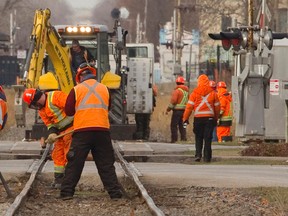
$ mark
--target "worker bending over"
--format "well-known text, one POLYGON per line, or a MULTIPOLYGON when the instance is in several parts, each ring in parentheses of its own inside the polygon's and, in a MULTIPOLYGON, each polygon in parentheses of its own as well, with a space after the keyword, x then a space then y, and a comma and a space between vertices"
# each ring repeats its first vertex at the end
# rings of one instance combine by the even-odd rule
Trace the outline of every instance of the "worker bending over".
POLYGON ((66 155, 69 150, 72 138, 72 133, 66 135, 56 140, 56 136, 73 130, 73 118, 66 115, 64 111, 67 94, 61 91, 57 90, 50 91, 44 92, 38 89, 33 88, 29 88, 24 91, 23 97, 23 101, 28 104, 29 108, 37 109, 40 116, 43 122, 47 127, 49 135, 46 141, 48 143, 54 143, 54 147, 52 153, 52 159, 54 163, 54 182, 52 183, 52 187, 60 189, 64 176, 64 172, 67 162, 66 155))
POLYGON ((0 87, 0 131, 3 130, 7 121, 8 116, 7 109, 7 101, 5 93, 1 85, 0 87))

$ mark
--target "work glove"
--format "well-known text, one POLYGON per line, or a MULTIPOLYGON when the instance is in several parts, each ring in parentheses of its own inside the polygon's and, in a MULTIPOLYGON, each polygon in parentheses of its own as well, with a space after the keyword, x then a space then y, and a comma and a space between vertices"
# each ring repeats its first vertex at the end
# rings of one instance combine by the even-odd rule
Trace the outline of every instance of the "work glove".
POLYGON ((189 124, 189 121, 187 120, 186 119, 183 123, 183 128, 186 129, 188 124, 189 124))
POLYGON ((57 138, 55 137, 59 136, 55 133, 51 133, 45 141, 47 143, 53 144, 56 140, 57 138))
POLYGON ((40 140, 40 145, 42 149, 45 149, 46 148, 46 144, 47 144, 44 139, 44 138, 43 136, 40 140))

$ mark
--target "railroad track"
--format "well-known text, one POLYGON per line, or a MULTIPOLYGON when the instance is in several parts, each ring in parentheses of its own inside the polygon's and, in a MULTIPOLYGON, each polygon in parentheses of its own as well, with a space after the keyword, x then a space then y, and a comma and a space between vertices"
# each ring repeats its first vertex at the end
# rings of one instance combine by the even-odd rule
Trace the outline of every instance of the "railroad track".
MULTIPOLYGON (((51 149, 51 145, 48 145, 43 153, 41 158, 33 168, 30 175, 29 179, 23 189, 16 197, 13 203, 10 205, 5 214, 5 216, 11 216, 16 214, 23 207, 25 202, 27 201, 30 194, 31 190, 35 185, 38 180, 38 176, 42 173, 42 170, 47 160, 47 157, 51 149)), ((161 211, 161 209, 156 206, 154 201, 149 195, 143 184, 141 182, 138 177, 137 171, 133 167, 132 165, 125 160, 117 148, 114 147, 115 153, 118 161, 122 168, 125 173, 124 175, 128 177, 130 181, 136 187, 141 198, 142 199, 152 215, 162 216, 166 215, 161 211)), ((122 186, 123 191, 124 193, 124 197, 131 200, 131 203, 133 203, 133 199, 136 197, 132 198, 125 192, 125 188, 122 186)), ((134 215, 134 210, 132 207, 127 214, 134 215)))

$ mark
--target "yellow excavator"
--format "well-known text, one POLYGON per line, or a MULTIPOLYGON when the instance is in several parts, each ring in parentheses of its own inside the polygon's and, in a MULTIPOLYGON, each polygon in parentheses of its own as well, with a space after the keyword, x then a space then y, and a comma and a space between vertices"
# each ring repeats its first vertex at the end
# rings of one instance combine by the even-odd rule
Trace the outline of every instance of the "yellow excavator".
MULTIPOLYGON (((97 80, 106 85, 109 89, 112 101, 111 107, 109 114, 112 138, 117 139, 130 139, 129 131, 133 132, 135 128, 135 124, 128 124, 126 113, 126 95, 125 91, 127 83, 127 73, 121 69, 121 52, 125 47, 125 39, 127 32, 122 29, 119 21, 115 20, 114 32, 108 32, 107 26, 98 24, 88 25, 59 25, 52 26, 49 21, 52 12, 48 9, 40 9, 35 12, 33 28, 30 39, 30 45, 26 61, 20 82, 14 86, 15 93, 15 111, 16 123, 18 127, 26 126, 25 112, 26 107, 22 102, 22 95, 25 88, 38 88, 42 90, 60 89, 68 94, 75 84, 73 77, 74 77, 69 56, 70 48, 73 39, 77 39, 81 46, 85 46, 95 58, 97 71, 97 80), (109 52, 114 54, 117 67, 115 72, 110 72, 109 57, 109 52), (109 43, 114 39, 115 43, 109 43)), ((46 128, 39 118, 36 117, 31 133, 26 133, 25 138, 38 139, 45 136, 46 128)))

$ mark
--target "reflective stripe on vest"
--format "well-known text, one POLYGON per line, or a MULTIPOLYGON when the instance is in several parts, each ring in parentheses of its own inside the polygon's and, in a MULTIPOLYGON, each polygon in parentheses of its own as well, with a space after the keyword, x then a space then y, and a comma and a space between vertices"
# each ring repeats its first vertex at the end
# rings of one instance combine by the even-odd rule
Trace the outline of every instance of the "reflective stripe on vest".
POLYGON ((0 125, 3 125, 3 114, 2 111, 3 113, 2 109, 1 104, 0 105, 0 125))
POLYGON ((180 101, 181 102, 175 105, 170 103, 168 106, 170 109, 182 110, 183 108, 183 111, 186 107, 186 106, 188 99, 188 92, 183 90, 184 89, 178 88, 176 89, 180 91, 181 91, 183 95, 182 100, 180 101))
POLYGON ((65 115, 63 110, 59 109, 60 108, 56 106, 52 103, 53 97, 55 92, 53 91, 54 92, 50 92, 47 94, 48 106, 49 110, 53 113, 56 120, 54 124, 49 124, 47 125, 48 129, 52 127, 56 127, 57 129, 61 129, 65 127, 73 122, 73 117, 65 115))
POLYGON ((95 89, 99 83, 97 82, 96 82, 91 86, 90 87, 87 83, 83 82, 82 84, 88 88, 88 92, 87 93, 81 102, 77 108, 76 106, 76 111, 82 110, 88 108, 102 108, 108 110, 108 106, 106 105, 105 104, 102 98, 95 90, 95 89), (86 104, 87 101, 91 95, 93 95, 102 103, 98 104, 86 104))
POLYGON ((182 99, 180 103, 175 105, 174 109, 185 109, 187 101, 188 101, 188 92, 183 90, 184 89, 179 88, 177 89, 181 91, 183 95, 182 99))
POLYGON ((65 167, 63 166, 55 165, 54 168, 54 173, 64 173, 65 171, 65 167))
POLYGON ((209 94, 205 96, 201 96, 202 100, 200 104, 196 107, 194 115, 196 115, 209 114, 214 115, 214 110, 211 106, 208 101, 208 96, 209 98, 210 92, 209 94), (209 110, 203 111, 200 110, 201 108, 204 104, 208 107, 209 110))

